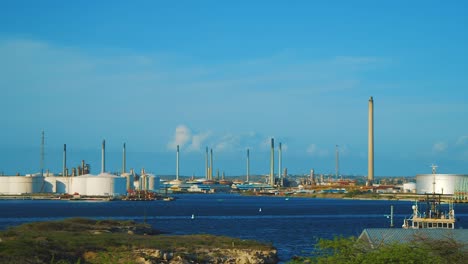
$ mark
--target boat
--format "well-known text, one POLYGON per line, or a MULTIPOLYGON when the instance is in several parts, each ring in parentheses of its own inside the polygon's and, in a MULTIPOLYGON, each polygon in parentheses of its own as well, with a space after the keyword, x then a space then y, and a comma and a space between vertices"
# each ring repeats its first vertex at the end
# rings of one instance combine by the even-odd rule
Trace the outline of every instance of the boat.
POLYGON ((173 201, 176 199, 174 197, 166 196, 168 197, 164 197, 163 200, 164 201, 173 201))
POLYGON ((191 216, 192 221, 194 218, 195 220, 195 215, 193 213, 191 216))
POLYGON ((441 208, 441 194, 437 194, 433 193, 432 195, 426 194, 426 199, 424 200, 426 203, 425 211, 422 214, 419 210, 419 207, 417 201, 412 207, 413 212, 410 218, 404 220, 402 228, 407 229, 421 229, 425 228, 430 229, 455 229, 455 213, 452 200, 448 202, 448 211, 444 212, 441 208))

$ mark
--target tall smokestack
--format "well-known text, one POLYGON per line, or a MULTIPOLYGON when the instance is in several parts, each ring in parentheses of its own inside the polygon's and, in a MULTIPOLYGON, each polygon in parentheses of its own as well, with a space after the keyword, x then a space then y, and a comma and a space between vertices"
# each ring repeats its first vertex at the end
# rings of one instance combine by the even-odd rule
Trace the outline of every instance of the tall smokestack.
POLYGON ((63 167, 62 176, 67 176, 66 173, 67 175, 66 170, 66 158, 67 160, 66 153, 66 144, 64 144, 63 155, 63 167))
POLYGON ((337 144, 335 149, 336 151, 336 162, 335 166, 336 180, 338 180, 339 174, 339 151, 338 146, 337 144))
POLYGON ((210 176, 209 180, 212 180, 213 178, 213 149, 210 149, 210 173, 209 178, 210 176))
POLYGON ((278 169, 279 167, 278 174, 279 184, 282 185, 282 178, 281 174, 282 170, 282 144, 280 141, 279 145, 278 156, 278 169))
POLYGON ((105 140, 103 140, 102 145, 102 160, 101 173, 104 173, 105 171, 105 140))
POLYGON ((271 150, 270 167, 270 185, 273 186, 275 185, 274 178, 274 140, 275 139, 271 138, 271 150))
POLYGON ((249 182, 250 170, 250 162, 249 149, 247 149, 247 171, 246 178, 246 182, 249 182))
POLYGON ((176 180, 179 180, 179 145, 177 145, 176 160, 176 180))
POLYGON ((368 181, 367 185, 372 186, 374 179, 374 127, 373 120, 374 122, 373 109, 373 97, 371 96, 369 100, 368 109, 368 181))
POLYGON ((205 179, 208 179, 209 170, 208 165, 208 147, 206 147, 205 160, 205 179))
POLYGON ((126 173, 126 143, 124 143, 123 146, 123 154, 122 169, 122 174, 126 173))

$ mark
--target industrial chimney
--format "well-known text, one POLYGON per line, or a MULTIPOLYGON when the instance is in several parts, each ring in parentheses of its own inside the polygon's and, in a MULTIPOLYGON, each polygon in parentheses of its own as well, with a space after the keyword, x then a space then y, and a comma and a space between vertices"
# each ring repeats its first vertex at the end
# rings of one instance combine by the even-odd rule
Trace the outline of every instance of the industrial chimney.
POLYGON ((246 182, 249 182, 250 168, 250 162, 249 149, 247 149, 247 171, 246 178, 246 182))
POLYGON ((176 180, 179 180, 179 145, 177 145, 176 160, 176 180))
POLYGON ((102 162, 101 160, 102 164, 101 173, 104 173, 105 171, 105 140, 103 140, 102 145, 102 162))
POLYGON ((123 154, 122 169, 122 174, 126 173, 126 143, 124 143, 123 146, 123 154))
POLYGON ((208 179, 209 177, 208 174, 209 176, 208 160, 208 147, 206 147, 205 160, 205 179, 209 180, 208 179))
POLYGON ((373 120, 374 122, 373 111, 373 97, 371 96, 369 100, 368 109, 368 179, 367 184, 368 186, 372 186, 374 179, 374 127, 373 120))
POLYGON ((213 178, 213 149, 210 149, 210 176, 209 180, 212 180, 213 178))
POLYGON ((282 178, 281 174, 282 170, 282 144, 280 141, 279 145, 278 156, 279 163, 278 161, 278 169, 279 167, 278 174, 279 184, 282 185, 282 178))
POLYGON ((64 144, 63 155, 63 167, 62 176, 67 176, 66 160, 67 159, 66 154, 66 144, 64 144))
POLYGON ((275 139, 271 138, 271 150, 270 167, 270 182, 269 182, 272 187, 275 185, 274 178, 274 140, 275 139))

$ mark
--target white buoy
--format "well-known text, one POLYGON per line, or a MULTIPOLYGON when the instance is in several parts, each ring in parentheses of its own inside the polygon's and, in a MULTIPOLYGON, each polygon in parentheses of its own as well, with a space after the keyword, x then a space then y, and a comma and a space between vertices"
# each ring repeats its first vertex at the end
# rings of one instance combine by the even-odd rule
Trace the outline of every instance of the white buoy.
POLYGON ((262 208, 259 208, 259 212, 262 212, 262 208))
POLYGON ((195 217, 193 213, 191 216, 192 221, 194 218, 195 220, 195 217))

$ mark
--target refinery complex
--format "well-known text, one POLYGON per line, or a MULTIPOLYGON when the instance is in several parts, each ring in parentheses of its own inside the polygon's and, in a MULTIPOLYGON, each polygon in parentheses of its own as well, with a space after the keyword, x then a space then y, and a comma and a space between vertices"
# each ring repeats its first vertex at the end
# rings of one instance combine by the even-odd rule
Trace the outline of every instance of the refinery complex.
POLYGON ((275 140, 271 137, 270 154, 270 169, 268 175, 250 175, 250 150, 246 149, 246 172, 245 176, 227 179, 224 174, 220 175, 218 170, 214 175, 213 158, 213 149, 205 148, 205 173, 204 178, 184 177, 179 176, 179 146, 176 147, 176 170, 175 177, 171 178, 159 176, 148 173, 143 169, 138 173, 133 170, 126 170, 126 145, 123 143, 122 162, 122 169, 120 173, 112 174, 106 171, 106 152, 105 139, 102 143, 101 154, 101 171, 97 174, 91 174, 90 165, 83 161, 75 168, 67 168, 67 147, 63 146, 63 164, 61 172, 55 174, 48 171, 34 174, 18 175, 0 175, 0 196, 14 196, 40 194, 59 195, 67 195, 75 197, 128 197, 143 193, 152 193, 159 195, 184 192, 191 193, 236 192, 248 191, 260 194, 327 193, 342 193, 351 190, 358 190, 375 193, 410 193, 417 194, 436 193, 450 196, 459 201, 468 202, 468 175, 452 174, 438 174, 434 165, 431 174, 420 174, 415 176, 415 181, 403 182, 396 184, 377 184, 374 176, 374 102, 371 96, 368 102, 368 174, 365 181, 361 184, 355 179, 338 179, 338 150, 336 154, 336 178, 316 174, 312 168, 309 175, 293 176, 287 174, 287 168, 282 168, 282 143, 278 143, 278 154, 277 159, 278 173, 275 175, 275 140))

